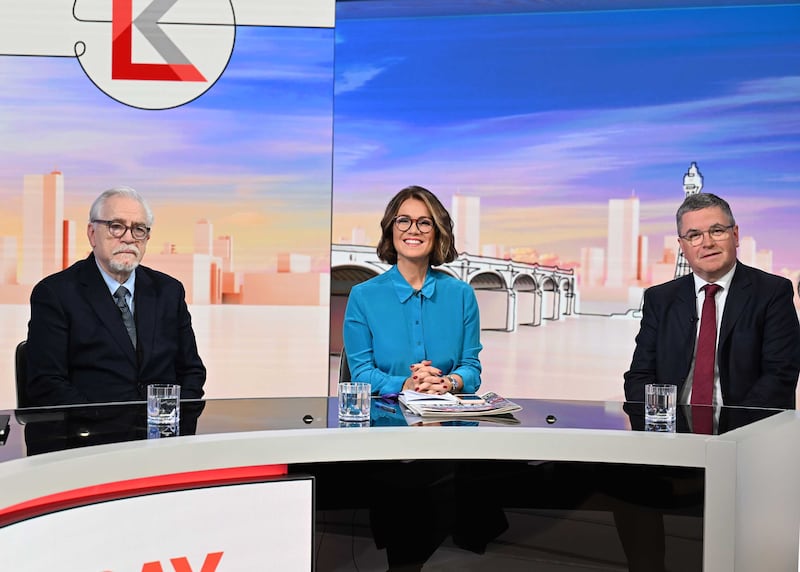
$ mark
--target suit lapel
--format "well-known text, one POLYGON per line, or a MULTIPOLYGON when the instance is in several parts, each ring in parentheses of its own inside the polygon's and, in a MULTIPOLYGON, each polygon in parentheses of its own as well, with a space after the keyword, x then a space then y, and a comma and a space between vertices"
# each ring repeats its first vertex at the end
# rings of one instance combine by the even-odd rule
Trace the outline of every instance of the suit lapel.
POLYGON ((671 309, 672 318, 678 322, 680 330, 685 333, 694 333, 693 323, 697 321, 696 296, 694 290, 694 282, 693 275, 690 274, 679 279, 681 282, 675 292, 675 301, 671 309))
POLYGON ((681 282, 677 290, 675 302, 672 314, 674 320, 678 321, 678 328, 681 333, 681 338, 684 345, 683 349, 680 353, 685 362, 685 370, 688 371, 693 356, 697 330, 697 305, 696 296, 694 288, 694 276, 690 274, 680 278, 681 282))
POLYGON ((136 366, 136 354, 126 330, 119 310, 115 304, 107 286, 97 267, 93 253, 84 262, 79 272, 80 280, 83 287, 83 293, 88 305, 96 315, 100 323, 105 328, 109 335, 119 346, 123 351, 128 359, 136 366))
POLYGON ((748 268, 740 263, 738 263, 737 268, 733 276, 723 311, 718 347, 720 348, 732 331, 735 324, 745 307, 749 302, 752 292, 751 288, 752 284, 750 274, 748 268))
POLYGON ((135 315, 140 357, 140 367, 144 366, 149 358, 153 355, 153 348, 155 331, 156 297, 153 280, 149 274, 140 266, 137 270, 135 292, 135 315))

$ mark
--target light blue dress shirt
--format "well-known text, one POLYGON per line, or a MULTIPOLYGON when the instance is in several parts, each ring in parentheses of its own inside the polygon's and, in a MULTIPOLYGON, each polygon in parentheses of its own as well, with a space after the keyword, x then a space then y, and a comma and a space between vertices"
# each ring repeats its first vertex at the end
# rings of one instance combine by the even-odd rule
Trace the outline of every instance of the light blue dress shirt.
POLYGON ((421 290, 416 293, 394 265, 390 270, 352 288, 345 312, 343 331, 344 342, 353 381, 370 383, 373 394, 399 393, 404 382, 411 373, 410 366, 426 359, 445 374, 459 374, 464 382, 463 392, 474 393, 480 386, 481 365, 477 354, 481 351, 479 313, 475 294, 471 286, 442 271, 429 269, 421 290))

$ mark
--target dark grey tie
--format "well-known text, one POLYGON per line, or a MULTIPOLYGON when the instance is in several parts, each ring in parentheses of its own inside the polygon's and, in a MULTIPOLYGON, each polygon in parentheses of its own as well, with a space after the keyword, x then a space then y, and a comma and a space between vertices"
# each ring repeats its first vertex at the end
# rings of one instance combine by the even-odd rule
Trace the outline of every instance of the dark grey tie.
POLYGON ((123 321, 134 348, 136 348, 136 329, 133 317, 129 307, 126 301, 126 298, 128 291, 124 286, 120 286, 114 294, 114 297, 117 305, 121 312, 123 321))

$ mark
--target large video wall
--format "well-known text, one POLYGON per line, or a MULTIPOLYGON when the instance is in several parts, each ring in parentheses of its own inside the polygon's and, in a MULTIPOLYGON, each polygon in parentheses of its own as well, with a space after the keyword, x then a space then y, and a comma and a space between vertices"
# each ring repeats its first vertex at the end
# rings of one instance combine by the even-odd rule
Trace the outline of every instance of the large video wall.
POLYGON ((4 1, 0 10, 0 117, 2 149, 0 156, 0 334, 1 360, 0 406, 13 406, 13 348, 27 333, 29 291, 40 278, 88 255, 86 228, 91 201, 104 189, 123 184, 136 188, 149 200, 156 216, 144 264, 177 276, 185 285, 200 352, 208 368, 207 397, 326 394, 328 370, 328 320, 334 40, 334 0, 299 0, 266 3, 254 0, 160 3, 142 0, 88 1, 4 1))
POLYGON ((5 2, 0 10, 0 224, 0 363, 0 406, 14 406, 12 348, 26 334, 27 299, 34 282, 89 253, 85 232, 89 204, 99 192, 118 183, 134 186, 150 200, 157 216, 144 264, 175 274, 185 283, 201 353, 209 369, 208 397, 326 395, 336 376, 342 312, 350 286, 383 270, 374 255, 379 220, 388 199, 402 187, 415 183, 435 191, 454 216, 460 257, 450 270, 477 289, 483 328, 484 387, 515 396, 619 399, 635 336, 643 289, 674 277, 678 256, 674 214, 689 181, 729 199, 741 230, 740 260, 799 282, 800 256, 793 239, 800 216, 800 124, 800 5, 784 2, 710 2, 706 4, 610 3, 541 2, 332 0, 206 2, 203 10, 179 0, 150 27, 138 19, 150 3, 144 0, 78 1, 5 2))
POLYGON ((382 211, 390 196, 408 184, 421 184, 435 191, 455 216, 457 246, 462 255, 449 269, 473 285, 481 306, 484 384, 507 394, 557 398, 621 399, 622 375, 630 363, 644 288, 675 278, 679 257, 675 212, 688 190, 710 191, 729 200, 740 228, 740 261, 791 278, 795 286, 800 276, 800 252, 794 238, 800 219, 800 124, 794 119, 800 111, 800 6, 795 3, 699 3, 619 2, 355 2, 337 5, 336 92, 334 111, 334 152, 332 346, 336 341, 348 284, 368 276, 374 259, 357 245, 376 245, 382 211))

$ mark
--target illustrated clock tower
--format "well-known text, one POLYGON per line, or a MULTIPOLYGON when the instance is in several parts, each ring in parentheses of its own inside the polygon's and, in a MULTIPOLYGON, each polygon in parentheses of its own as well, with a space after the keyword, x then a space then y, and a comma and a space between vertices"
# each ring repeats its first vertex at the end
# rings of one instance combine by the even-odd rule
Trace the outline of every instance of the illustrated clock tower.
MULTIPOLYGON (((696 162, 692 162, 688 170, 683 179, 683 186, 685 193, 685 197, 700 193, 703 186, 703 177, 698 168, 696 162)), ((678 278, 691 272, 690 266, 686 260, 681 246, 679 248, 677 258, 674 278, 678 278)))

